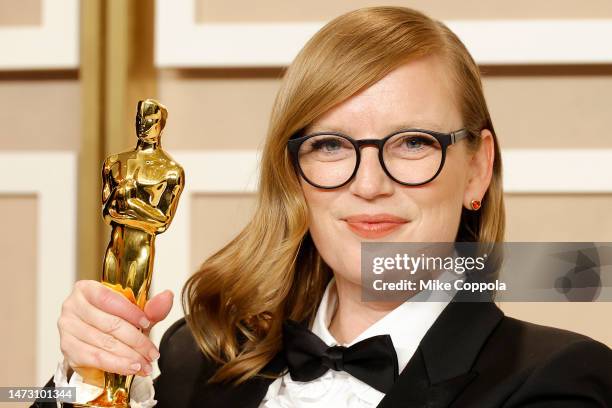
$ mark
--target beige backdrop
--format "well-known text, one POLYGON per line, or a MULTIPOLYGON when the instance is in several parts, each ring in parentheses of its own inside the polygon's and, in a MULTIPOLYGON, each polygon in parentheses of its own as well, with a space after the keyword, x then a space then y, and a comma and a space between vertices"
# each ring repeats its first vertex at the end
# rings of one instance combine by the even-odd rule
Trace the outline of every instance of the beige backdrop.
MULTIPOLYGON (((612 148, 609 119, 612 88, 612 66, 574 67, 484 67, 485 91, 502 148, 612 148)), ((277 69, 247 69, 221 70, 192 69, 188 70, 159 70, 156 75, 158 98, 171 108, 164 144, 168 150, 254 149, 262 147, 272 102, 279 85, 281 71, 277 69)), ((83 138, 81 131, 82 84, 77 72, 0 72, 0 98, 3 102, 0 111, 0 150, 69 150, 80 152, 83 138)), ((30 196, 0 196, 0 212, 9 216, 3 218, 4 233, 0 237, 2 251, 0 279, 3 289, 13 282, 16 288, 0 299, 1 316, 0 324, 11 335, 0 338, 0 359, 8 369, 0 370, 0 385, 34 384, 34 322, 35 299, 31 295, 35 279, 37 222, 36 215, 37 199, 30 196)), ((508 224, 507 241, 612 241, 612 194, 507 194, 508 224)), ((464 1, 460 3, 450 0, 435 2, 420 0, 409 3, 439 19, 470 18, 595 18, 612 17, 612 4, 607 0, 596 0, 584 5, 570 0, 533 2, 526 0, 507 2, 464 1)), ((253 210, 253 196, 241 194, 202 194, 195 197, 192 209, 192 268, 225 243, 244 226, 253 210)), ((267 21, 328 19, 348 9, 348 3, 318 0, 306 3, 264 0, 254 9, 246 0, 243 7, 218 0, 196 1, 197 21, 267 21)), ((612 346, 611 303, 575 304, 514 303, 500 305, 508 315, 584 333, 612 346)), ((18 2, 0 0, 0 25, 38 24, 40 20, 40 1, 31 0, 18 2)), ((350 3, 350 8, 381 3, 359 0, 350 3)), ((84 277, 93 271, 79 271, 84 277)), ((397 1, 384 4, 408 4, 397 1)))

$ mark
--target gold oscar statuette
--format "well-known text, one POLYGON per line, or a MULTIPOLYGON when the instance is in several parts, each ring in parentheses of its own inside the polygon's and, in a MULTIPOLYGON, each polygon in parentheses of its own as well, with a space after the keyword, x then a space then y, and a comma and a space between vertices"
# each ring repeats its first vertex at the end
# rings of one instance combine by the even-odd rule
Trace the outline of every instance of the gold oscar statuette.
MULTIPOLYGON (((109 156, 103 163, 102 213, 104 221, 112 227, 110 239, 104 257, 101 283, 122 294, 139 307, 144 310, 152 277, 155 237, 166 230, 172 222, 185 181, 184 169, 161 148, 161 136, 167 117, 167 108, 153 98, 137 102, 136 129, 138 141, 135 149, 109 156)), ((104 372, 104 390, 98 397, 84 404, 73 404, 78 407, 117 407, 128 408, 130 388, 134 375, 126 375, 104 372)))

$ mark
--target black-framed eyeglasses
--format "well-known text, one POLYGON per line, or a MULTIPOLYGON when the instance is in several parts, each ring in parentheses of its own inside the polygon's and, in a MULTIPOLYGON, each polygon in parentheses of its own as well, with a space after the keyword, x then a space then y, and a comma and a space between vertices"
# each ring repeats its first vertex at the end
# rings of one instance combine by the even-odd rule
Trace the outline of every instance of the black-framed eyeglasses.
POLYGON ((322 131, 300 136, 298 132, 286 143, 295 166, 306 181, 315 187, 327 189, 338 188, 348 183, 356 174, 360 163, 362 146, 372 145, 377 147, 380 164, 387 175, 401 185, 415 186, 422 185, 432 181, 442 170, 445 160, 447 147, 470 135, 466 128, 448 133, 416 128, 397 130, 381 139, 354 139, 342 133, 333 131, 322 131))

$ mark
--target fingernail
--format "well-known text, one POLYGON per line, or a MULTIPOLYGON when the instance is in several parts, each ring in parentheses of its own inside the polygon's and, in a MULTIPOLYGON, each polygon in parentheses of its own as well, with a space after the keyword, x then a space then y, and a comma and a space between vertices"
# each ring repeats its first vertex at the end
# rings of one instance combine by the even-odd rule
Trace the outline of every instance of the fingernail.
POLYGON ((141 366, 141 364, 139 363, 135 363, 131 364, 130 368, 134 371, 136 371, 136 372, 140 370, 141 366))
POLYGON ((139 320, 139 322, 140 326, 145 329, 149 327, 150 325, 150 321, 147 319, 143 317, 139 320))
POLYGON ((159 357, 160 355, 158 351, 154 349, 152 349, 149 353, 149 355, 151 362, 156 361, 159 357))
POLYGON ((143 369, 144 373, 147 375, 149 375, 151 373, 152 369, 151 365, 147 364, 146 363, 143 369))

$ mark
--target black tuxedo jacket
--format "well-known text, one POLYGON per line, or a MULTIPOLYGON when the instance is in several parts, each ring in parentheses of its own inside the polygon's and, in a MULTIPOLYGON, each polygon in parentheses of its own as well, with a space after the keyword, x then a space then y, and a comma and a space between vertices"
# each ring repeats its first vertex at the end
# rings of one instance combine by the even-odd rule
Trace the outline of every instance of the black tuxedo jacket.
MULTIPOLYGON (((612 350, 605 345, 581 334, 506 317, 494 302, 450 302, 425 335, 415 353, 391 389, 377 406, 382 408, 399 407, 440 408, 447 407, 506 408, 523 407, 537 408, 612 407, 612 350)), ((196 345, 183 317, 173 324, 165 333, 161 341, 159 365, 161 373, 154 381, 157 408, 257 408, 273 379, 254 378, 237 387, 205 383, 218 367, 206 358, 196 345)), ((281 352, 265 367, 268 372, 282 372, 286 366, 281 352)), ((34 403, 34 407, 55 408, 55 403, 34 403)), ((46 386, 53 386, 52 379, 46 386)))

